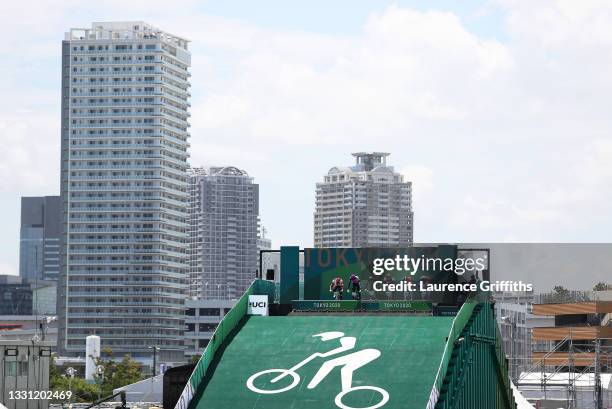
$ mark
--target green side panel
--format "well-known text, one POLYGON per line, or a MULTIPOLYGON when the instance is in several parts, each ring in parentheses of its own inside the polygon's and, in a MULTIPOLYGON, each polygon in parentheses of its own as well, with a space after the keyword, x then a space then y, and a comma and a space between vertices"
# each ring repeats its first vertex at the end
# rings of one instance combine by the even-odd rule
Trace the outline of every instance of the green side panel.
POLYGON ((427 409, 433 409, 436 403, 446 377, 453 351, 455 341, 459 338, 465 327, 472 315, 476 305, 476 300, 470 299, 463 304, 453 321, 443 353, 440 366, 435 379, 427 409))
POLYGON ((511 388, 508 373, 508 365, 503 351, 498 329, 493 312, 493 306, 488 303, 479 303, 473 308, 473 312, 464 326, 459 338, 453 344, 449 362, 440 391, 440 395, 435 406, 436 409, 516 409, 516 405, 511 388))
MULTIPOLYGON (((356 339, 355 348, 338 356, 368 348, 380 350, 381 354, 378 358, 357 369, 353 374, 352 386, 375 386, 388 391, 389 400, 383 407, 387 409, 425 409, 446 343, 453 319, 449 317, 381 316, 326 316, 247 317, 238 331, 229 340, 210 367, 209 375, 203 381, 199 392, 192 401, 192 409, 338 409, 334 401, 341 389, 340 370, 336 367, 315 389, 308 389, 307 385, 324 362, 329 359, 317 357, 297 370, 301 380, 291 389, 278 394, 261 394, 246 388, 248 377, 263 370, 276 368, 288 369, 316 352, 326 352, 339 346, 339 339, 324 341, 312 336, 321 332, 340 331, 356 339)), ((374 405, 380 398, 379 394, 370 390, 353 391, 342 402, 352 407, 366 407, 374 405)), ((264 375, 255 382, 255 386, 263 388, 272 383, 264 375)), ((290 385, 290 377, 278 381, 278 387, 290 385)))
POLYGON ((299 247, 295 246, 286 246, 281 247, 280 286, 280 304, 286 304, 291 303, 292 300, 299 298, 299 247))
POLYGON ((238 324, 245 315, 248 307, 248 296, 253 293, 253 286, 251 286, 228 313, 217 327, 214 334, 203 353, 192 374, 190 380, 190 384, 194 389, 198 387, 206 374, 210 365, 214 358, 216 353, 219 349, 227 337, 238 324))
POLYGON ((192 396, 198 389, 207 375, 211 364, 217 353, 228 337, 236 328, 246 314, 248 307, 248 298, 250 294, 267 295, 273 300, 275 292, 275 283, 263 280, 255 280, 235 305, 225 316, 222 321, 218 325, 212 338, 208 344, 190 377, 188 382, 179 399, 176 406, 177 409, 187 409, 192 403, 192 396))

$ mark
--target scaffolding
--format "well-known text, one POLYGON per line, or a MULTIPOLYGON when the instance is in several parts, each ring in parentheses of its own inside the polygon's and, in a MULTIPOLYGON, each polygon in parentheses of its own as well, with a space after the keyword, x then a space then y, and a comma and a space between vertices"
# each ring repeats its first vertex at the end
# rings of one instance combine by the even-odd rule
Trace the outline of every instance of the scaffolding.
POLYGON ((612 392, 607 388, 610 382, 610 371, 612 367, 612 345, 603 345, 610 340, 602 339, 596 339, 592 341, 593 345, 587 347, 583 344, 577 344, 570 333, 544 355, 536 361, 532 360, 531 365, 514 380, 517 387, 522 391, 539 384, 539 390, 544 400, 553 399, 559 400, 559 396, 564 392, 565 408, 570 409, 605 409, 612 405, 612 392), (606 377, 608 384, 604 387, 602 383, 602 374, 606 377), (567 353, 567 358, 559 362, 559 355, 567 353), (592 360, 583 358, 595 355, 592 360))

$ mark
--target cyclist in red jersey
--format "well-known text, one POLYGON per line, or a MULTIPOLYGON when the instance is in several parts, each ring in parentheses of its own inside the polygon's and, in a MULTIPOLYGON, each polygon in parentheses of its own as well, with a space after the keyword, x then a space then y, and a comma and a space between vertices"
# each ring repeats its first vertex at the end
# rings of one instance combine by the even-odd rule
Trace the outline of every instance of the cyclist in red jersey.
POLYGON ((342 300, 344 285, 343 279, 340 277, 335 277, 330 284, 330 292, 334 293, 334 298, 337 300, 342 300))

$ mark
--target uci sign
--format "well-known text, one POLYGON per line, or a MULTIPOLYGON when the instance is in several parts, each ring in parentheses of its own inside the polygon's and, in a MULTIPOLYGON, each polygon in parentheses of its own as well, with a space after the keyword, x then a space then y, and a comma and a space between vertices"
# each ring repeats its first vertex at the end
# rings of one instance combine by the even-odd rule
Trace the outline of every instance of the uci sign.
POLYGON ((268 316, 268 295, 249 295, 248 304, 248 308, 247 315, 255 315, 268 316))

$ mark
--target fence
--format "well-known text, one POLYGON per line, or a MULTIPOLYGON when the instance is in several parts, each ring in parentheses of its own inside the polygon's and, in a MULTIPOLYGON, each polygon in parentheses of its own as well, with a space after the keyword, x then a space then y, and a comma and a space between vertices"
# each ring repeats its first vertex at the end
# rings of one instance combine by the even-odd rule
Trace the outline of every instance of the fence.
POLYGON ((602 291, 587 291, 565 290, 565 291, 546 293, 535 295, 533 303, 538 304, 572 303, 595 301, 612 301, 612 290, 602 291))

